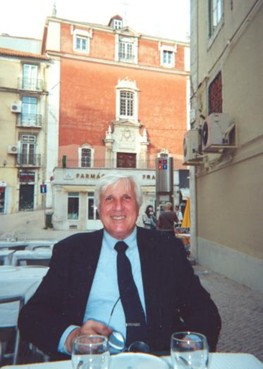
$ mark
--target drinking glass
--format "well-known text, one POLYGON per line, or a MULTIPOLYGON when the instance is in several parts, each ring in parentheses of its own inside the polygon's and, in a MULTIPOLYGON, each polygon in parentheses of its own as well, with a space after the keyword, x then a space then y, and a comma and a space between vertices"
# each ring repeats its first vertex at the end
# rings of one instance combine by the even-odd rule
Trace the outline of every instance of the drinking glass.
POLYGON ((172 335, 171 340, 171 356, 174 368, 175 369, 207 369, 208 367, 209 350, 207 340, 205 336, 199 333, 193 332, 177 332, 172 335))
POLYGON ((109 349, 108 341, 107 337, 102 336, 98 335, 85 335, 77 337, 73 342, 72 355, 72 364, 74 369, 108 369, 109 367, 110 356, 109 349))

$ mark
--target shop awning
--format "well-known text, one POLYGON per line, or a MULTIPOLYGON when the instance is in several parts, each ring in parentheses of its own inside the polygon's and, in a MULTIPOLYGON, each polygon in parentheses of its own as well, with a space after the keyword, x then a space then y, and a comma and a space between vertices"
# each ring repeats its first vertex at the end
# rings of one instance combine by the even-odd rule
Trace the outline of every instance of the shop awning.
POLYGON ((190 189, 188 188, 180 188, 180 191, 182 195, 182 200, 186 201, 188 197, 189 199, 190 197, 190 189))

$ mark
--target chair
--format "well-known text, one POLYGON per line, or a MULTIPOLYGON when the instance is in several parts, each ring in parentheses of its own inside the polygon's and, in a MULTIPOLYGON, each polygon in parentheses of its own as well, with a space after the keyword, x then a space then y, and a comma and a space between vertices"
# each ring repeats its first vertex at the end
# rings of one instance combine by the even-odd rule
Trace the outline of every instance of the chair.
POLYGON ((37 249, 52 250, 52 246, 50 245, 37 245, 32 247, 32 251, 35 251, 37 249))
POLYGON ((48 267, 50 262, 50 258, 38 258, 34 259, 30 258, 22 258, 17 260, 17 265, 20 266, 39 266, 48 267))
MULTIPOLYGON (((4 358, 5 359, 11 358, 12 359, 12 363, 13 365, 17 364, 20 340, 19 331, 16 323, 15 325, 7 327, 0 327, 0 366, 2 366, 4 358), (11 353, 7 353, 7 344, 10 343, 14 333, 14 339, 13 350, 11 353)), ((16 296, 0 297, 0 304, 7 304, 16 302, 19 303, 18 310, 18 315, 20 311, 24 304, 24 296, 18 295, 14 295, 16 296)))

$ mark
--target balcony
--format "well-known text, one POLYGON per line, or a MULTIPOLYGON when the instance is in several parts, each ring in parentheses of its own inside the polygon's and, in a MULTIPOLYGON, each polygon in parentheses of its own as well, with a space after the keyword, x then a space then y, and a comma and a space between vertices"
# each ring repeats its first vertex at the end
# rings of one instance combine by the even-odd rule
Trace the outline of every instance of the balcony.
POLYGON ((71 159, 65 158, 67 159, 63 159, 58 162, 58 167, 63 168, 84 168, 82 169, 89 168, 103 169, 112 168, 119 169, 124 168, 122 169, 127 169, 127 168, 132 170, 137 169, 155 169, 155 159, 150 159, 143 161, 136 160, 136 162, 135 167, 130 167, 126 165, 121 166, 117 166, 117 162, 113 159, 109 160, 102 158, 104 159, 94 159, 91 164, 90 166, 81 165, 79 160, 75 159, 71 159))
POLYGON ((38 128, 42 128, 42 115, 36 114, 26 114, 22 113, 18 119, 17 124, 17 126, 22 127, 28 127, 32 128, 33 127, 38 128))
POLYGON ((43 80, 42 79, 30 78, 19 78, 19 89, 27 91, 42 91, 45 89, 45 85, 43 80))
POLYGON ((22 167, 40 167, 41 165, 41 154, 18 154, 16 160, 16 165, 22 167))

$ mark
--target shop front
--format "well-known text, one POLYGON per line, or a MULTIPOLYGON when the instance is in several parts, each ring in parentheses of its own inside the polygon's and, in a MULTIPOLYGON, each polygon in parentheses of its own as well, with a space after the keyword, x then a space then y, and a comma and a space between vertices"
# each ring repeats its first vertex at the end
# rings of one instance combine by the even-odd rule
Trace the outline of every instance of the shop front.
MULTIPOLYGON (((102 224, 95 204, 94 194, 96 185, 99 179, 106 174, 112 171, 112 169, 74 168, 56 168, 54 172, 54 179, 52 182, 53 204, 53 217, 52 222, 54 229, 61 230, 75 229, 84 230, 94 230, 102 228, 102 224)), ((145 210, 146 206, 150 204, 155 206, 155 183, 156 181, 155 170, 140 170, 132 171, 129 169, 117 169, 126 174, 132 174, 141 185, 143 194, 143 204, 140 210, 140 214, 138 218, 138 225, 142 225, 142 214, 145 210)))

